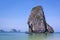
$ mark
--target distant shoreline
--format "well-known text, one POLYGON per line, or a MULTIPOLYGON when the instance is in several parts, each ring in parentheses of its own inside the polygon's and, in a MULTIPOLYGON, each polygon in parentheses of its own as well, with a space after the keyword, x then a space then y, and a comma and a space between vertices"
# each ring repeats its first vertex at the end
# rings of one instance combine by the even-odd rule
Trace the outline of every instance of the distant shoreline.
MULTIPOLYGON (((22 33, 31 34, 33 33, 25 32, 0 32, 1 33, 22 33)), ((60 32, 55 32, 51 34, 57 33, 60 33, 60 32)), ((34 33, 37 34, 41 34, 41 33, 34 33)), ((42 35, 43 34, 45 33, 42 33, 42 35)), ((48 32, 47 34, 49 34, 48 32)))

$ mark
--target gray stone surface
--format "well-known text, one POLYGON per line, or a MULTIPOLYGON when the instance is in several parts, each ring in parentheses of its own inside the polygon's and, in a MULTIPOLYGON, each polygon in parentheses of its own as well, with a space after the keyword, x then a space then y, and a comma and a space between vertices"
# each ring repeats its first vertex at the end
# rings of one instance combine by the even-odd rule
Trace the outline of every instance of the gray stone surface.
POLYGON ((28 22, 29 32, 33 33, 33 32, 37 33, 41 33, 50 32, 54 32, 53 28, 46 23, 45 17, 42 6, 37 6, 33 8, 32 7, 31 13, 28 19, 28 22))
POLYGON ((48 31, 46 32, 53 33, 54 32, 53 28, 49 25, 47 23, 47 29, 48 31))

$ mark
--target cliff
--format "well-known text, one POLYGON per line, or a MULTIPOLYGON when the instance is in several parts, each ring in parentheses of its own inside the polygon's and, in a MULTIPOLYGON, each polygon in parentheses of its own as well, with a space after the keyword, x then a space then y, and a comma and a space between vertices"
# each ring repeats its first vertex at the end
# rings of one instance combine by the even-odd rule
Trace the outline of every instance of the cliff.
POLYGON ((37 6, 33 8, 32 7, 31 13, 28 19, 28 25, 30 34, 31 33, 43 33, 47 32, 51 33, 55 31, 53 29, 50 25, 48 25, 45 19, 44 11, 43 10, 42 6, 37 6))

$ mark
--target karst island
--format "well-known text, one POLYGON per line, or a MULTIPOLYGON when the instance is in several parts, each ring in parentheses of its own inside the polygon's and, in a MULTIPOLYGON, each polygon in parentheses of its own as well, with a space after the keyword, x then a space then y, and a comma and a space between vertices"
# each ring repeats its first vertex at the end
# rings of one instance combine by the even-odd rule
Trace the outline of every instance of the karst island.
POLYGON ((29 29, 29 33, 53 33, 54 31, 52 27, 48 24, 45 18, 44 12, 42 6, 35 6, 37 7, 33 7, 31 11, 31 15, 30 13, 28 20, 28 24, 27 22, 29 29))

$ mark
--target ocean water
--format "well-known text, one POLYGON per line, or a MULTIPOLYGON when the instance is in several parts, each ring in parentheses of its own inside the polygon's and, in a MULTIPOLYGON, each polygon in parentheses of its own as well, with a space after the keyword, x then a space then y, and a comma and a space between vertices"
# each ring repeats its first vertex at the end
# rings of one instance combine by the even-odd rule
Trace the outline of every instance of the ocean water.
POLYGON ((48 33, 46 34, 47 33, 43 34, 45 33, 36 34, 32 34, 20 33, 0 33, 0 40, 60 40, 60 33, 48 33))

